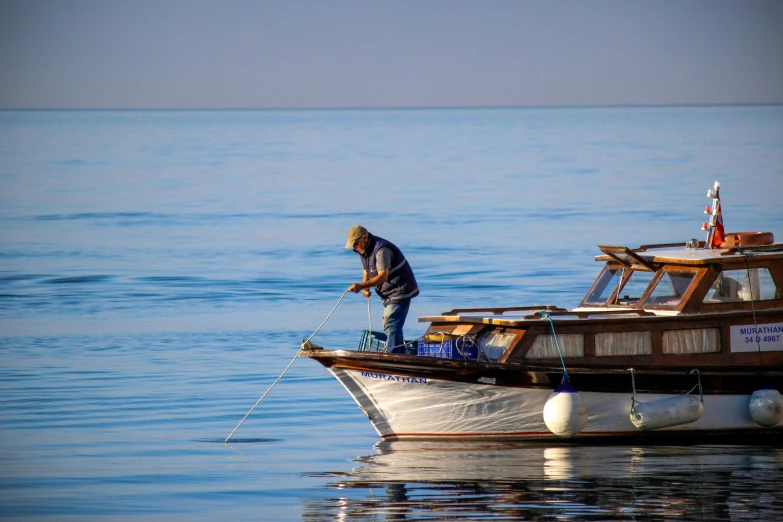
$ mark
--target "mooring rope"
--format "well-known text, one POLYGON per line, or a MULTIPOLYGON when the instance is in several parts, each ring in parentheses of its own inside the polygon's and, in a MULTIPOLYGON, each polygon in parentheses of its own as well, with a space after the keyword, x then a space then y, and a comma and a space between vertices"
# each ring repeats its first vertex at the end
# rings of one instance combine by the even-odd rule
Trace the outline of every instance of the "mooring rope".
POLYGON ((367 300, 367 307, 369 322, 369 327, 370 335, 372 335, 372 330, 373 332, 372 325, 372 319, 370 306, 371 300, 371 299, 368 295, 367 300))
POLYGON ((553 321, 550 316, 549 312, 545 311, 540 311, 541 318, 547 318, 550 323, 556 347, 563 367, 564 373, 564 380, 570 383, 569 377, 561 350, 559 344, 555 330, 553 321))
POLYGON ((749 267, 748 258, 753 256, 753 253, 747 253, 740 247, 738 247, 738 251, 744 258, 746 266, 746 272, 748 280, 750 298, 753 318, 755 329, 755 335, 757 344, 760 368, 762 378, 764 378, 764 369, 761 346, 760 345, 760 337, 758 334, 758 327, 755 310, 752 280, 749 267))
POLYGON ((277 383, 278 383, 291 367, 299 355, 302 350, 316 334, 327 322, 337 308, 349 289, 346 289, 341 296, 333 308, 324 320, 314 332, 305 340, 301 344, 294 357, 285 369, 280 375, 264 393, 258 400, 224 441, 227 444, 229 440, 242 424, 277 383))

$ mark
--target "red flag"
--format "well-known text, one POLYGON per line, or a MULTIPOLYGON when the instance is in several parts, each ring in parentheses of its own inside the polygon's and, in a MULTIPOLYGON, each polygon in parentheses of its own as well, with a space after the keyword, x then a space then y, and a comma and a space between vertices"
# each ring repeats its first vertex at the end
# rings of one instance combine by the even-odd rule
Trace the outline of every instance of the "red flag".
POLYGON ((720 204, 719 202, 716 204, 717 208, 717 217, 713 235, 711 243, 711 248, 720 248, 720 246, 725 240, 725 232, 724 228, 720 204))

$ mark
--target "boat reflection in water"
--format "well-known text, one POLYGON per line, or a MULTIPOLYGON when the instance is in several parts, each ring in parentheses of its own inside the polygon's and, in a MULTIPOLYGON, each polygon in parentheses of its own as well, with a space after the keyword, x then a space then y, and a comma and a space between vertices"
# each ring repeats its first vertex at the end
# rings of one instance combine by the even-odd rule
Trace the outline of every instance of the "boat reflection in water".
POLYGON ((679 517, 690 520, 777 520, 783 512, 783 450, 772 442, 750 446, 722 445, 593 446, 463 441, 397 441, 377 443, 374 454, 356 458, 358 465, 349 472, 328 474, 334 479, 327 485, 337 493, 327 499, 310 500, 305 507, 303 519, 397 520, 410 519, 483 519, 632 520, 642 518, 679 517))

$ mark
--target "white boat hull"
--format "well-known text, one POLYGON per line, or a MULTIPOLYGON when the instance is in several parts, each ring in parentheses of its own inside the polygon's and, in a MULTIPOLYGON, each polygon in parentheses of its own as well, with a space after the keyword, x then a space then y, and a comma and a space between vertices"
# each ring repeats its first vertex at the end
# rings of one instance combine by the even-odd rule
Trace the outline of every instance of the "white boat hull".
MULTIPOLYGON (((430 438, 498 438, 531 439, 558 438, 548 430, 543 417, 544 406, 552 391, 548 389, 509 387, 478 383, 474 384, 426 378, 417 378, 387 373, 330 368, 331 373, 339 380, 367 415, 381 437, 385 439, 430 438)), ((580 391, 588 410, 588 423, 576 437, 595 436, 621 436, 643 433, 631 423, 630 412, 632 404, 630 388, 627 393, 588 392, 580 391)), ((751 419, 748 407, 750 395, 704 395, 704 414, 695 422, 661 429, 654 432, 704 432, 763 429, 751 419)), ((674 393, 669 395, 659 394, 637 394, 637 402, 648 402, 678 396, 674 393)), ((783 428, 783 422, 776 429, 783 428)))

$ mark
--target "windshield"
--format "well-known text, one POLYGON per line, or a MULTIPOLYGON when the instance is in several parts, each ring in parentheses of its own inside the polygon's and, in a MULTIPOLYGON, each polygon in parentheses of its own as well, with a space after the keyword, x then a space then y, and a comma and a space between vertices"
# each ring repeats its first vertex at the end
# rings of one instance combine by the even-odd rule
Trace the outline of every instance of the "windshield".
POLYGON ((639 300, 649 285, 655 273, 650 271, 633 270, 618 294, 617 299, 618 304, 632 305, 637 304, 639 300))
POLYGON ((585 298, 584 303, 597 305, 614 304, 633 305, 637 303, 649 285, 655 273, 639 269, 605 267, 598 277, 592 289, 585 298), (609 303, 608 301, 613 293, 620 285, 624 277, 626 282, 622 285, 615 302, 609 303))
POLYGON ((593 288, 585 298, 584 302, 592 304, 605 304, 614 290, 617 288, 622 276, 623 271, 620 269, 612 269, 605 267, 599 275, 593 288))
POLYGON ((664 272, 646 301, 645 305, 655 306, 676 307, 681 301, 683 296, 698 272, 694 271, 669 270, 664 272))

